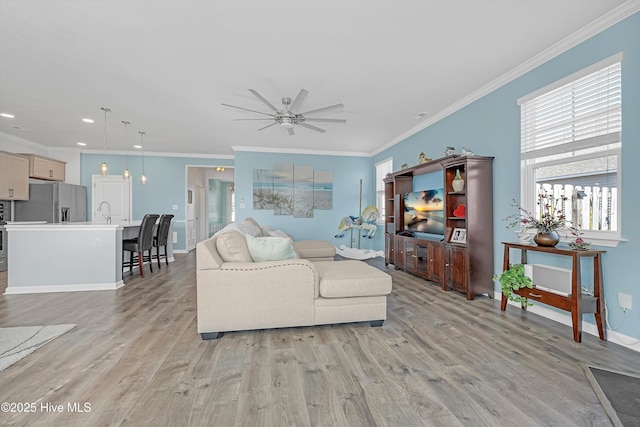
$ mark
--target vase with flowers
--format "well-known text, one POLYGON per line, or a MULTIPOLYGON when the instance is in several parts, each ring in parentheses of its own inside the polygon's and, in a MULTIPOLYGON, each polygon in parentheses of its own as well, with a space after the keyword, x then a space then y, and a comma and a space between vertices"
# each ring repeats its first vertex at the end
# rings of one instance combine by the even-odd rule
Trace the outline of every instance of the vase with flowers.
POLYGON ((572 226, 568 228, 570 229, 571 235, 575 237, 573 241, 568 243, 569 247, 574 250, 581 251, 585 251, 591 249, 591 243, 585 241, 581 236, 583 234, 577 227, 572 226))
POLYGON ((520 226, 519 236, 528 231, 535 232, 534 239, 537 245, 552 247, 556 246, 560 240, 557 230, 565 226, 566 222, 566 216, 564 210, 564 203, 567 199, 565 196, 555 197, 551 195, 545 190, 541 190, 538 194, 538 200, 539 212, 535 215, 523 208, 513 199, 512 205, 517 209, 517 213, 509 216, 505 219, 508 223, 507 228, 514 228, 520 226))

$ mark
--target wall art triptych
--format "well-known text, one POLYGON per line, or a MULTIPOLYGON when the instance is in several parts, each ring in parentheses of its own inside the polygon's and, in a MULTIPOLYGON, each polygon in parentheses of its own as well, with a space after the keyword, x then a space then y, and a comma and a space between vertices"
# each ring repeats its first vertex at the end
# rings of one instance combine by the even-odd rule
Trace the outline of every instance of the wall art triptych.
POLYGON ((289 163, 274 164, 274 169, 253 169, 253 209, 260 210, 273 210, 275 215, 291 215, 298 218, 310 218, 314 216, 314 210, 333 210, 333 175, 331 171, 316 171, 310 166, 300 166, 289 163))

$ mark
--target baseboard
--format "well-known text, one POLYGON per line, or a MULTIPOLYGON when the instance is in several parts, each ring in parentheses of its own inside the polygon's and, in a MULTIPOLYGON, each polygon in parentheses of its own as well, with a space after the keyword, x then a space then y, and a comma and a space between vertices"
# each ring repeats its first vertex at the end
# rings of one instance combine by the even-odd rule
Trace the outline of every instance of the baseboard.
POLYGON ((183 250, 178 250, 174 249, 173 252, 174 253, 178 253, 185 254, 189 253, 189 250, 181 249, 183 250))
MULTIPOLYGON (((570 314, 549 309, 540 304, 533 304, 535 305, 527 307, 527 311, 568 326, 572 328, 572 320, 570 314)), ((635 351, 640 352, 640 339, 632 337, 616 332, 611 329, 607 328, 606 333, 607 341, 620 345, 635 351)), ((600 337, 595 323, 590 323, 583 320, 582 325, 582 332, 595 336, 600 337)), ((509 301, 509 305, 520 309, 520 303, 509 301)), ((496 292, 495 297, 496 300, 501 300, 501 293, 496 292)))
POLYGON ((118 289, 126 284, 121 280, 114 283, 85 284, 65 285, 35 286, 31 286, 7 287, 3 295, 28 294, 40 293, 63 292, 88 291, 111 290, 118 289))

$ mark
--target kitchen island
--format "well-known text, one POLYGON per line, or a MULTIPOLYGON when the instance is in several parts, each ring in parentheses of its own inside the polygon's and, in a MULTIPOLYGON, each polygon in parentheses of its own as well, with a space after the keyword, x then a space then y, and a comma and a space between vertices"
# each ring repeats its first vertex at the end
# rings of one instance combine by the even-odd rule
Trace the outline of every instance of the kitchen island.
MULTIPOLYGON (((7 281, 6 295, 13 294, 99 290, 116 290, 124 285, 122 270, 122 245, 123 235, 127 238, 136 237, 141 221, 132 222, 125 225, 110 225, 102 223, 81 222, 47 223, 7 223, 6 227, 9 241, 7 281)), ((171 244, 168 244, 168 259, 172 260, 171 244)), ((125 278, 130 275, 126 271, 125 278)))

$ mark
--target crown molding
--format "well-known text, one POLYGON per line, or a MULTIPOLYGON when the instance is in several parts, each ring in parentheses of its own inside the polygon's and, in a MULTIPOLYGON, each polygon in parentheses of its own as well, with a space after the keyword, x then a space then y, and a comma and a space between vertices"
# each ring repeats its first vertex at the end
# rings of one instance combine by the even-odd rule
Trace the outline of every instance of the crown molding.
POLYGON ((411 128, 374 150, 370 155, 374 156, 454 113, 536 68, 621 21, 640 11, 640 0, 629 0, 581 29, 568 36, 499 77, 447 107, 443 110, 433 115, 423 122, 411 128))
POLYGON ((258 152, 269 153, 292 154, 319 155, 349 157, 372 157, 372 153, 368 152, 352 152, 332 151, 301 149, 294 149, 271 147, 262 147, 240 146, 231 146, 234 152, 258 152))
MULTIPOLYGON (((127 150, 127 153, 123 150, 107 150, 106 155, 119 155, 138 156, 153 157, 162 157, 185 158, 196 158, 219 159, 225 159, 232 160, 236 157, 232 155, 204 154, 200 153, 185 153, 163 152, 153 152, 145 151, 143 152, 137 149, 132 150, 127 150)), ((84 154, 96 154, 100 155, 104 154, 104 150, 92 149, 80 149, 79 151, 84 154)))

